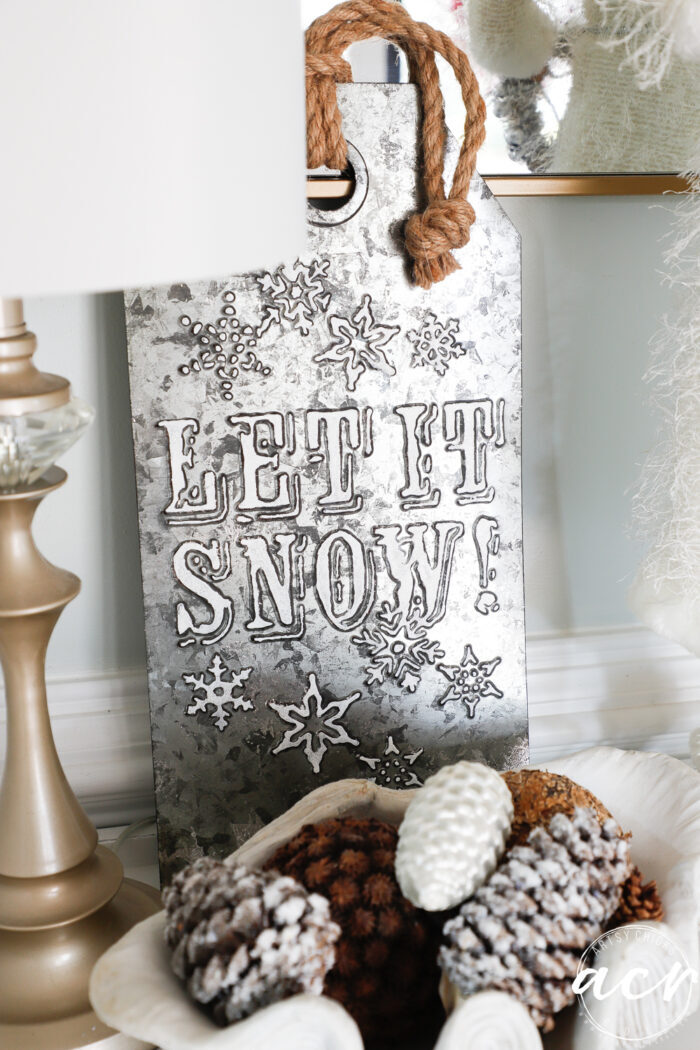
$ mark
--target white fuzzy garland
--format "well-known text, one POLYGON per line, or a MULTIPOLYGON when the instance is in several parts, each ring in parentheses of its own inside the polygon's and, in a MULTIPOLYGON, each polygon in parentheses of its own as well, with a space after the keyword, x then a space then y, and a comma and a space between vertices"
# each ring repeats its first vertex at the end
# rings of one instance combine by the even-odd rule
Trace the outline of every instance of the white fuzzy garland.
POLYGON ((677 205, 670 246, 664 255, 667 282, 676 290, 677 309, 672 317, 664 317, 662 329, 654 341, 652 363, 645 378, 652 386, 652 404, 659 418, 659 441, 644 467, 641 481, 633 502, 634 516, 643 536, 657 535, 652 547, 644 559, 629 594, 630 605, 640 619, 662 635, 672 638, 700 655, 700 148, 688 175, 693 191, 677 205))
POLYGON ((680 52, 690 58, 687 34, 695 26, 695 41, 700 46, 700 31, 697 27, 697 21, 700 17, 700 4, 695 0, 594 0, 604 16, 604 25, 609 34, 609 39, 601 39, 601 45, 609 49, 622 46, 627 54, 621 65, 629 65, 634 71, 641 90, 660 86, 675 55, 680 52))

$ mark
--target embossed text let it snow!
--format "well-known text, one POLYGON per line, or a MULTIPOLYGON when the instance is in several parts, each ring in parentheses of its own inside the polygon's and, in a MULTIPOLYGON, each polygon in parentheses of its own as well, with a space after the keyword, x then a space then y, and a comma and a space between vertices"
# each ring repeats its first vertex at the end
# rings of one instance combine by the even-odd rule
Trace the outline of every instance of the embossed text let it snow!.
MULTIPOLYGON (((369 686, 393 677, 408 693, 416 690, 423 665, 436 665, 451 684, 439 701, 462 700, 470 719, 483 698, 503 696, 492 679, 501 657, 479 661, 468 644, 459 667, 438 663, 446 654, 428 632, 444 618, 458 546, 471 543, 474 609, 484 617, 499 610, 494 564, 499 552, 499 521, 488 513, 476 514, 468 532, 463 517, 450 516, 450 509, 491 504, 496 492, 489 480, 489 459, 505 446, 505 399, 484 397, 466 400, 397 404, 378 418, 372 407, 347 404, 293 411, 238 412, 224 417, 237 446, 224 471, 215 472, 198 461, 197 439, 203 421, 192 416, 158 421, 166 441, 170 497, 162 512, 169 527, 222 525, 232 517, 237 528, 237 540, 189 538, 175 546, 171 565, 178 584, 208 610, 204 616, 185 599, 176 603, 175 621, 179 647, 220 644, 238 619, 253 644, 303 639, 310 603, 334 630, 346 633, 368 661, 365 682, 369 686), (352 530, 352 516, 372 511, 356 484, 358 460, 372 460, 377 447, 403 465, 394 495, 398 519, 375 524, 369 541, 352 530), (245 575, 248 591, 239 610, 224 585, 238 557, 236 576, 245 575), (295 525, 310 503, 319 526, 314 536, 295 525), (383 574, 393 590, 393 600, 378 602, 378 578, 383 574), (455 475, 449 491, 434 482, 434 466, 441 459, 440 477, 455 475), (421 521, 421 508, 444 508, 444 519, 421 521), (262 522, 275 523, 272 534, 259 531, 262 522)), ((351 393, 368 367, 391 375, 395 369, 384 348, 399 332, 399 328, 376 323, 369 294, 352 318, 330 317, 330 328, 338 338, 319 358, 345 364, 347 391, 351 393), (343 327, 352 329, 345 343, 354 353, 341 357, 343 327)), ((442 325, 429 313, 421 331, 408 332, 415 366, 429 363, 442 375, 450 358, 467 354, 467 347, 456 340, 458 321, 442 325), (442 356, 432 350, 437 330, 442 356)), ((179 323, 193 335, 201 354, 179 370, 185 374, 201 369, 221 346, 222 329, 195 323, 185 314, 179 323)), ((235 324, 235 294, 225 292, 222 318, 235 324)), ((223 732, 231 712, 219 705, 216 724, 223 732)), ((250 350, 249 369, 260 372, 264 367, 250 350)), ((231 358, 244 370, 246 349, 231 358)), ((222 398, 232 399, 225 384, 222 398)))
MULTIPOLYGON (((378 429, 371 407, 310 408, 301 413, 272 411, 229 415, 227 422, 239 439, 240 455, 232 459, 230 472, 217 474, 205 468, 193 494, 189 471, 196 471, 196 438, 201 424, 195 417, 159 421, 166 434, 172 499, 163 510, 169 526, 220 523, 231 513, 241 528, 235 553, 229 540, 186 540, 173 553, 173 572, 180 585, 207 604, 210 618, 197 620, 184 600, 176 606, 178 645, 219 643, 229 632, 236 616, 233 600, 217 584, 228 576, 235 554, 244 560, 248 581, 248 606, 240 612, 253 643, 298 639, 305 634, 305 608, 311 600, 334 630, 349 632, 359 629, 376 604, 376 572, 384 571, 396 587, 396 614, 430 628, 444 617, 457 544, 464 539, 464 522, 448 518, 428 524, 420 521, 420 508, 445 503, 461 506, 492 502, 495 493, 486 476, 489 451, 504 446, 504 402, 486 398, 474 401, 394 405, 393 417, 378 429), (403 460, 404 484, 396 493, 397 509, 411 512, 412 522, 375 525, 372 549, 355 534, 347 523, 337 527, 336 520, 363 509, 364 498, 355 490, 356 456, 372 457, 377 440, 390 445, 403 460), (447 497, 431 481, 432 457, 441 454, 458 456, 460 479, 447 497), (330 526, 315 544, 293 526, 305 500, 313 501, 330 526), (300 453, 318 467, 318 484, 306 486, 290 461, 300 453), (279 522, 279 529, 272 539, 255 531, 257 521, 279 522), (431 433, 439 427, 442 449, 431 433), (310 592, 305 582, 309 576, 314 582, 310 592), (228 492, 238 493, 231 506, 228 492)), ((498 553, 498 524, 495 518, 480 514, 470 529, 478 570, 474 583, 476 610, 485 615, 498 609, 497 594, 488 588, 495 572, 489 569, 489 555, 498 553)), ((402 685, 415 689, 415 676, 406 675, 402 685)))

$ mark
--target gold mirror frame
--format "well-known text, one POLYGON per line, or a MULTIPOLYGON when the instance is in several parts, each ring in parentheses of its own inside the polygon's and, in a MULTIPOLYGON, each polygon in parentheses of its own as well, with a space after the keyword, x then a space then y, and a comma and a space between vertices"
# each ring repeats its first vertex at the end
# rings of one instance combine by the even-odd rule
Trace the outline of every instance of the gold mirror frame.
MULTIPOLYGON (((530 175, 505 175, 482 175, 484 180, 495 196, 538 196, 545 197, 568 196, 616 196, 657 195, 673 192, 690 192, 690 183, 684 176, 672 174, 594 174, 530 175)), ((307 179, 307 197, 315 199, 338 199, 350 194, 352 187, 351 181, 341 176, 316 176, 307 179)))
POLYGON ((655 195, 673 192, 689 192, 691 183, 683 176, 675 174, 563 174, 559 175, 494 175, 482 176, 495 196, 606 196, 655 195))

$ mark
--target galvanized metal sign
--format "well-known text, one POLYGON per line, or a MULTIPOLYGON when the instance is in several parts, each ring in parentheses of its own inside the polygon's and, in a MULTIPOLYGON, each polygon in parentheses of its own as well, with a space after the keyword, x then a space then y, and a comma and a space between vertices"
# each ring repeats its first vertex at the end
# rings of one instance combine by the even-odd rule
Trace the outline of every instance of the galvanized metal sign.
POLYGON ((161 860, 166 874, 199 847, 223 855, 321 781, 364 775, 395 788, 416 785, 443 764, 470 756, 503 768, 527 759, 520 488, 520 256, 518 235, 478 176, 471 187, 477 218, 470 244, 457 254, 463 269, 426 292, 409 283, 400 237, 401 223, 416 206, 418 99, 412 85, 349 85, 338 90, 355 176, 355 194, 338 211, 310 208, 309 255, 292 266, 204 283, 129 291, 126 296, 161 860))

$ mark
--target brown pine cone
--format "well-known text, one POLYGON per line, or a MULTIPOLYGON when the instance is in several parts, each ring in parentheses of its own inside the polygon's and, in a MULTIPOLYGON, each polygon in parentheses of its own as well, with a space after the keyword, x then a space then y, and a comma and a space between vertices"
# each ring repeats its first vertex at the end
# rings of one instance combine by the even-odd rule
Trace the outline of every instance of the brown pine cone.
POLYGON ((218 1024, 225 1025, 253 1014, 257 1009, 298 993, 322 994, 324 978, 335 961, 334 945, 341 931, 331 920, 328 901, 320 895, 308 893, 303 886, 291 879, 262 871, 249 871, 241 866, 203 856, 178 873, 162 894, 166 913, 165 938, 173 953, 171 963, 174 972, 184 981, 191 998, 205 1006, 218 1024))
POLYGON ((408 1038, 425 1036, 427 1042, 435 1037, 443 1016, 438 997, 439 973, 437 962, 441 918, 416 909, 401 893, 393 871, 398 829, 375 819, 340 818, 308 826, 278 851, 265 866, 292 876, 309 890, 329 898, 332 916, 342 930, 336 949, 336 965, 327 976, 324 993, 340 1002, 357 1022, 366 1045, 406 1045, 408 1038))
POLYGON ((571 817, 577 807, 592 809, 602 824, 612 816, 596 796, 565 776, 538 770, 509 771, 502 774, 513 796, 514 814, 510 836, 505 849, 526 844, 530 831, 537 826, 548 826, 552 816, 559 812, 571 817))
POLYGON ((626 924, 643 921, 662 921, 664 917, 664 910, 662 901, 655 881, 651 881, 645 884, 640 870, 636 865, 622 888, 622 897, 620 903, 609 924, 610 929, 626 924))

